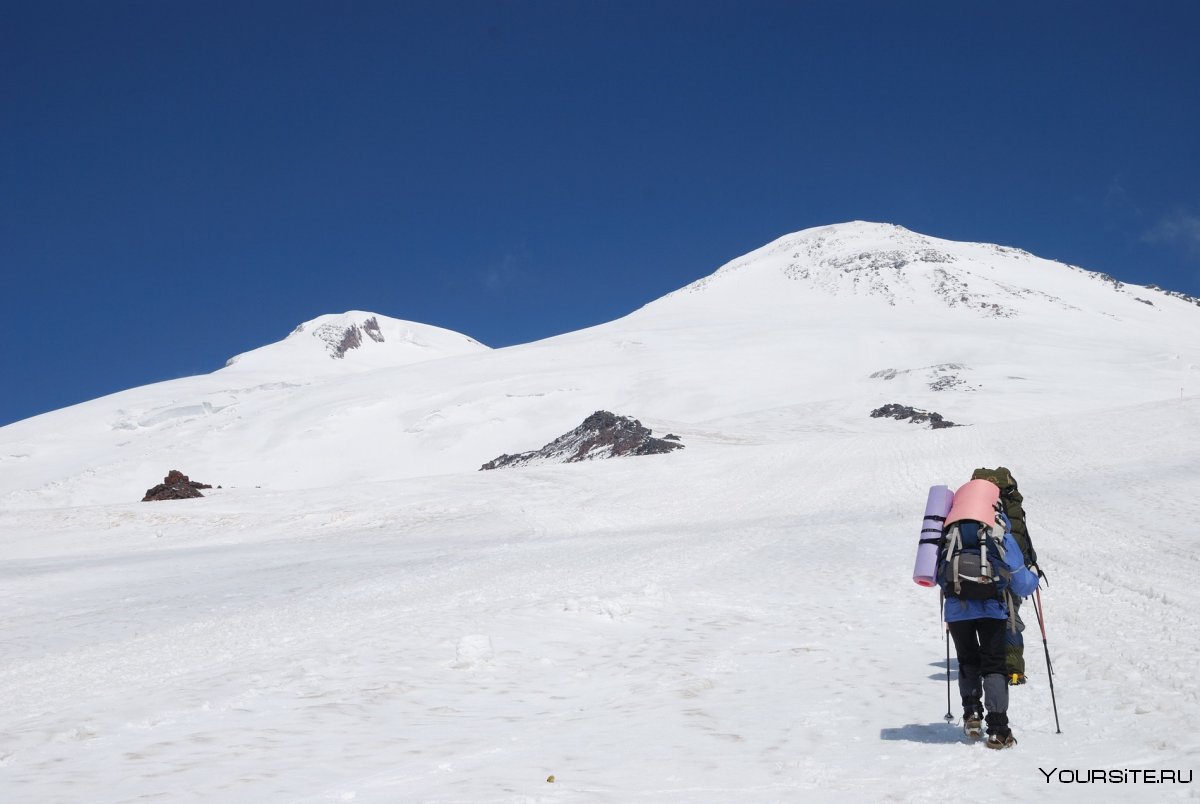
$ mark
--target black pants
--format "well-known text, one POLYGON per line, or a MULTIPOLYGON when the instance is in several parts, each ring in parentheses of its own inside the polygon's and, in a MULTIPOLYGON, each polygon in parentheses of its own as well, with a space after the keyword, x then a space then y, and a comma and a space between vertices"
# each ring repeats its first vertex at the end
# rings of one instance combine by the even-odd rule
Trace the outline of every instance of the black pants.
POLYGON ((964 712, 982 712, 986 702, 988 731, 1005 737, 1009 732, 1007 713, 1008 703, 1008 688, 1006 676, 1006 620, 981 618, 947 624, 954 642, 959 665, 959 686, 964 712))

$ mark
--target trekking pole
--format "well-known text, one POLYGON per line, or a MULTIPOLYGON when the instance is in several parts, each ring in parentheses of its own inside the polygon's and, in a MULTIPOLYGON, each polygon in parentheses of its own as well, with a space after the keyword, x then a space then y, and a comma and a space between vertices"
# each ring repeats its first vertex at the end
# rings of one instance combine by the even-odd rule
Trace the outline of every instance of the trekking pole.
POLYGON ((1056 724, 1056 734, 1062 734, 1060 727, 1053 682, 1053 671, 1049 653, 1044 620, 1040 603, 1040 589, 1035 590, 1034 605, 1042 635, 1045 654, 1047 664, 1048 676, 1053 708, 1056 724))
POLYGON ((945 623, 943 609, 943 594, 939 594, 939 616, 943 620, 944 630, 944 637, 946 644, 946 676, 947 712, 943 717, 949 724, 954 720, 951 704, 950 663, 950 637, 948 627, 948 623, 945 623))
POLYGON ((951 707, 950 661, 950 652, 949 648, 950 638, 947 624, 945 628, 946 654, 946 681, 947 711, 943 718, 949 723, 955 719, 951 707))

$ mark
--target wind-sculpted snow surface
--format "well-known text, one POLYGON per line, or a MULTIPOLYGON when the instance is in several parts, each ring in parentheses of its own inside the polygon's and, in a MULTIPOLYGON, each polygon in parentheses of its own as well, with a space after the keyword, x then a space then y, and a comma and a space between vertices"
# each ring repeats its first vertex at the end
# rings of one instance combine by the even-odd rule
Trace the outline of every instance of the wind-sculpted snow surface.
POLYGON ((1196 634, 1200 460, 1200 404, 1189 398, 1106 412, 910 433, 821 431, 795 417, 755 417, 682 432, 690 448, 658 460, 592 462, 285 493, 229 488, 176 508, 131 504, 0 512, 0 595, 5 649, 0 656, 0 800, 37 802, 166 800, 323 802, 468 801, 527 802, 934 801, 969 797, 982 783, 1002 801, 1194 801, 1194 785, 1131 783, 1119 787, 1048 782, 1040 769, 1195 769, 1200 750, 1196 634), (965 482, 974 466, 998 463, 1018 472, 1034 537, 1052 585, 1042 593, 1063 733, 1056 735, 1039 632, 1027 604, 1029 684, 1013 690, 1011 712, 1018 748, 1001 755, 962 742, 956 724, 946 724, 945 654, 936 593, 909 580, 928 485, 965 482))

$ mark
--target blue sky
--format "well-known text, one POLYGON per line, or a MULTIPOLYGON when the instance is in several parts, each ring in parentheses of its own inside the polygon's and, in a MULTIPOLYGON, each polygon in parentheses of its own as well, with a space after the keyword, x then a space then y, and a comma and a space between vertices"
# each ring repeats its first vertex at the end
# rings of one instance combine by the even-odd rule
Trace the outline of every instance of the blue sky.
POLYGON ((0 266, 3 276, 0 424, 140 384, 216 370, 232 355, 283 338, 296 324, 324 313, 361 309, 459 330, 495 347, 524 342, 614 319, 789 231, 852 219, 888 221, 937 237, 1002 243, 1134 281, 1200 294, 1200 4, 1185 2, 572 2, 356 2, 172 0, 0 1, 0 266))

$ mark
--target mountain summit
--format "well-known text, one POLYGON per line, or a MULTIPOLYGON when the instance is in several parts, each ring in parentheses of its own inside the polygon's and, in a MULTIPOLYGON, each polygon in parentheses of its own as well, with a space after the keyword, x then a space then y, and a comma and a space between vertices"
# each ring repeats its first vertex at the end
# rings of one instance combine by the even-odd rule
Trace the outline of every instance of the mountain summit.
POLYGON ((411 364, 444 357, 488 351, 488 347, 462 334, 434 326, 396 319, 365 311, 349 311, 341 314, 325 315, 299 325, 283 340, 231 358, 225 366, 240 371, 259 371, 312 374, 340 371, 356 371, 411 364))
POLYGON ((1144 318, 1148 308, 1185 302, 1200 304, 1198 300, 1159 289, 1127 285, 1107 275, 1040 258, 1020 249, 991 244, 949 241, 916 233, 897 225, 859 221, 814 228, 787 235, 723 266, 718 271, 665 298, 669 299, 714 293, 765 306, 794 303, 799 296, 824 300, 854 297, 870 299, 901 309, 920 307, 931 313, 951 309, 986 318, 1013 318, 1031 314, 1088 311, 1095 314, 1144 318))

